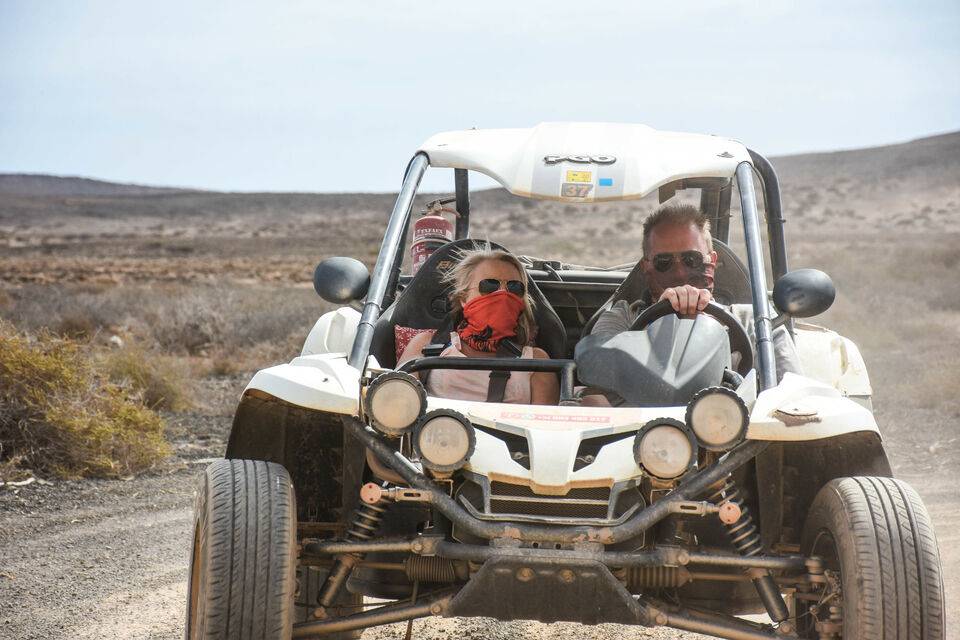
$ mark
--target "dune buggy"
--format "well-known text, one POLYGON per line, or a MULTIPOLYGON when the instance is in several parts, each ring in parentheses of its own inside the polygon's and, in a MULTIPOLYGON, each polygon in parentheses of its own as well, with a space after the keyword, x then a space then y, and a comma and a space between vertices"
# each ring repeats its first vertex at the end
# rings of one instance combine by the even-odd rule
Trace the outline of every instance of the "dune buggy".
POLYGON ((322 297, 342 306, 320 317, 294 361, 257 372, 241 396, 225 458, 206 469, 197 499, 187 614, 188 638, 353 637, 366 627, 436 615, 664 626, 727 638, 944 638, 944 599, 938 550, 928 515, 914 490, 892 476, 873 414, 868 375, 856 344, 830 330, 798 320, 823 312, 833 302, 833 284, 822 271, 788 271, 778 181, 766 158, 723 137, 660 132, 641 125, 542 124, 531 129, 450 131, 430 138, 410 160, 372 274, 353 258, 328 258, 317 267, 314 285, 322 297), (397 368, 398 353, 412 332, 437 329, 449 314, 444 274, 470 246, 470 170, 490 176, 514 195, 574 204, 616 202, 658 194, 661 202, 678 193, 699 194, 699 208, 711 219, 718 256, 714 303, 706 314, 680 319, 659 304, 648 307, 631 330, 601 342, 588 335, 598 315, 618 300, 637 300, 645 287, 639 267, 591 268, 542 259, 527 259, 538 330, 535 341, 552 359, 420 357, 397 368), (415 373, 442 368, 555 372, 562 387, 558 407, 472 402, 428 396, 415 373), (401 275, 415 194, 427 167, 454 168, 455 193, 447 202, 458 214, 451 233, 420 254, 415 274, 401 275), (779 375, 770 336, 776 326, 788 328, 804 371, 779 375), (620 394, 618 407, 583 406, 579 389, 590 385, 620 394), (729 304, 752 304, 754 341, 729 311, 729 304), (741 237, 745 261, 731 249, 731 236, 741 237), (737 207, 742 225, 730 225, 737 207), (776 285, 768 291, 767 268, 776 285))

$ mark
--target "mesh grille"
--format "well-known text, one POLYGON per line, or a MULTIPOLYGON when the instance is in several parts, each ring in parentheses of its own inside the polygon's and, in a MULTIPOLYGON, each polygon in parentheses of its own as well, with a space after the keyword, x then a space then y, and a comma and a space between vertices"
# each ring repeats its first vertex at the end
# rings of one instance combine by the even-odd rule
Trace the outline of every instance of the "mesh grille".
POLYGON ((513 514, 571 518, 590 518, 605 519, 607 515, 607 505, 596 505, 570 504, 557 501, 529 502, 519 502, 507 500, 500 500, 491 498, 491 512, 498 514, 513 514))
POLYGON ((573 488, 565 496, 552 496, 537 494, 529 486, 493 481, 491 485, 490 508, 492 514, 514 514, 549 517, 606 519, 608 515, 610 489, 606 487, 573 488))
POLYGON ((562 496, 553 496, 537 494, 528 486, 497 481, 492 481, 491 486, 491 493, 495 496, 505 496, 531 498, 546 501, 552 501, 568 499, 581 499, 609 501, 611 488, 603 487, 573 488, 566 494, 562 496))

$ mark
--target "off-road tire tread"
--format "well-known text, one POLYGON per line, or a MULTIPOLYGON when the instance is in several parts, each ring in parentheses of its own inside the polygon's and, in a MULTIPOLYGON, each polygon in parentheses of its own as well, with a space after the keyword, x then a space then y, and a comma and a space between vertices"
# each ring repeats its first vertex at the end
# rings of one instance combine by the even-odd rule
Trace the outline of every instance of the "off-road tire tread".
MULTIPOLYGON (((942 640, 945 636, 942 576, 938 550, 927 513, 915 491, 903 482, 891 478, 871 477, 835 479, 821 489, 811 508, 807 528, 823 526, 839 517, 841 531, 830 531, 836 540, 839 535, 851 535, 852 566, 856 567, 856 575, 844 575, 844 617, 856 621, 856 640, 942 640), (860 596, 857 602, 851 601, 854 583, 858 586, 860 596)), ((817 532, 806 530, 803 537, 805 546, 817 532)))
POLYGON ((293 609, 296 509, 292 486, 287 472, 281 465, 262 461, 240 460, 220 460, 208 467, 201 484, 197 513, 207 546, 204 596, 198 607, 201 613, 204 640, 285 640, 290 637, 293 609))
POLYGON ((918 603, 918 609, 921 613, 915 627, 919 629, 918 638, 945 638, 945 602, 941 560, 937 543, 928 512, 916 491, 906 483, 887 478, 883 478, 890 492, 897 491, 904 506, 904 521, 914 535, 910 537, 917 568, 916 598, 918 603))

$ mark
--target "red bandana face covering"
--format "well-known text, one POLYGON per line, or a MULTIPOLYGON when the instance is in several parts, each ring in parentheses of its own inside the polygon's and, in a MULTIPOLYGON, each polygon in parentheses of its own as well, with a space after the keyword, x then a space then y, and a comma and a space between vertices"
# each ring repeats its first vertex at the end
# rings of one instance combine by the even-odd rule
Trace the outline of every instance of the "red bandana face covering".
POLYGON ((674 264, 673 268, 664 273, 652 270, 647 274, 648 284, 651 296, 651 302, 656 302, 667 288, 689 285, 713 292, 715 264, 705 262, 702 269, 696 270, 674 264))
POLYGON ((495 352, 502 339, 515 336, 517 324, 524 305, 522 298, 505 290, 499 290, 492 293, 478 296, 463 306, 463 318, 456 331, 463 342, 478 351, 495 352))

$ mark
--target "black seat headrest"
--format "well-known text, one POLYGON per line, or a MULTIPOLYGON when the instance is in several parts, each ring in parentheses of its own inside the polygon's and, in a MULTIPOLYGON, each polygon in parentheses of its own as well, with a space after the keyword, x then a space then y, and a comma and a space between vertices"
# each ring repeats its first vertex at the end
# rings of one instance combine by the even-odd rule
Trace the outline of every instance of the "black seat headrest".
MULTIPOLYGON (((377 323, 371 348, 371 352, 382 366, 392 367, 396 365, 394 325, 419 329, 437 329, 450 312, 449 294, 451 288, 443 282, 446 275, 458 262, 462 251, 486 247, 506 251, 504 247, 493 242, 470 239, 462 239, 445 244, 439 248, 427 259, 390 308, 384 311, 377 323)), ((537 327, 534 343, 545 351, 553 358, 565 357, 566 336, 563 324, 540 290, 532 280, 528 280, 530 296, 534 303, 534 317, 537 327)))

